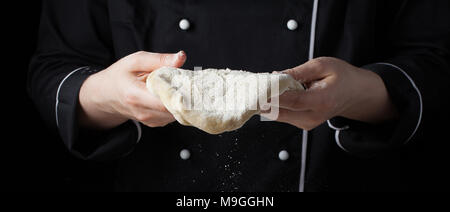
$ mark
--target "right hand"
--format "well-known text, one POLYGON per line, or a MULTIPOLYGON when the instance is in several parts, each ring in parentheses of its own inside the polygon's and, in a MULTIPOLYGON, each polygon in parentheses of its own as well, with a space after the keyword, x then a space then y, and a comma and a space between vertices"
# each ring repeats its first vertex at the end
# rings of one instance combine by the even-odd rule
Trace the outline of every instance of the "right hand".
POLYGON ((153 71, 164 66, 181 67, 186 60, 186 55, 182 50, 176 54, 161 54, 145 52, 138 52, 125 57, 104 70, 90 76, 82 85, 79 95, 79 111, 78 115, 79 121, 82 127, 94 129, 111 129, 120 125, 129 120, 136 120, 150 127, 162 127, 176 120, 167 110, 160 100, 149 92, 146 87, 146 77, 153 71))

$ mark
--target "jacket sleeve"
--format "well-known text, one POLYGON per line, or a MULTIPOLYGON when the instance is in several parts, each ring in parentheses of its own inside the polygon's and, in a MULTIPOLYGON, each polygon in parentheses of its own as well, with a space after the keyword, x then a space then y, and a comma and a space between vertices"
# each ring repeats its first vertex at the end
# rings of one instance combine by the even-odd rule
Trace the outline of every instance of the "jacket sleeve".
POLYGON ((44 0, 43 3, 37 50, 31 61, 28 79, 28 92, 47 125, 53 130, 57 130, 68 149, 77 156, 84 159, 104 160, 117 158, 131 151, 140 137, 140 125, 136 122, 130 121, 114 129, 103 132, 91 132, 79 128, 77 122, 77 110, 79 106, 78 98, 79 90, 85 79, 96 72, 111 64, 114 58, 111 47, 111 33, 109 29, 106 0, 44 0))
MULTIPOLYGON (((424 140, 424 120, 438 120, 443 117, 448 117, 448 112, 444 110, 449 106, 445 99, 449 92, 450 68, 449 48, 450 28, 450 1, 440 0, 432 1, 410 0, 402 3, 395 16, 390 18, 390 24, 386 31, 378 34, 383 34, 384 45, 380 47, 384 55, 381 61, 362 67, 378 74, 383 80, 394 104, 400 113, 400 117, 395 121, 375 126, 338 117, 328 121, 329 128, 336 131, 335 136, 336 142, 340 148, 347 152, 362 156, 372 156, 389 151, 401 148, 406 144, 413 143, 418 140, 424 140)), ((437 122, 427 122, 427 128, 432 126, 437 122)))

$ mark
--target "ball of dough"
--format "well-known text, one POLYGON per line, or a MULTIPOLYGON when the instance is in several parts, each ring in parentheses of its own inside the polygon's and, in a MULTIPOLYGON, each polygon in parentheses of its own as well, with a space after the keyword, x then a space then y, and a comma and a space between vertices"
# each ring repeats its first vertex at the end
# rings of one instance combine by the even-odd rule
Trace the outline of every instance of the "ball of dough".
POLYGON ((231 131, 241 128, 252 116, 260 113, 261 109, 260 105, 261 101, 283 94, 286 90, 304 90, 303 86, 289 75, 283 74, 254 73, 242 71, 237 71, 226 69, 208 69, 196 71, 187 70, 170 67, 163 67, 152 72, 147 79, 147 87, 150 92, 157 96, 180 124, 187 126, 193 126, 206 132, 212 134, 219 134, 224 132, 231 131))

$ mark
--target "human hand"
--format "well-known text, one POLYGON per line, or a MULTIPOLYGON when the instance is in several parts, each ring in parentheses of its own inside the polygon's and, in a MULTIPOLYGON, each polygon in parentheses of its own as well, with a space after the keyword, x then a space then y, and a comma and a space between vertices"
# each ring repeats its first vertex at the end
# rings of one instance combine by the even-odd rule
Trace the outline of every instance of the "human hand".
POLYGON ((277 121, 288 123, 303 129, 310 130, 315 128, 330 119, 338 116, 369 123, 378 123, 393 119, 397 116, 397 112, 394 106, 390 100, 389 95, 382 79, 376 73, 353 66, 344 61, 335 58, 321 57, 310 61, 297 67, 285 71, 283 72, 289 74, 297 80, 305 84, 309 88, 305 91, 296 92, 290 91, 280 96, 279 101, 279 115, 277 121))
POLYGON ((163 66, 181 67, 186 60, 186 55, 182 50, 176 54, 162 54, 146 52, 138 52, 123 58, 106 69, 91 76, 83 83, 79 95, 79 118, 80 124, 84 127, 99 129, 110 129, 116 127, 129 120, 136 120, 150 127, 162 127, 176 120, 167 110, 160 100, 149 92, 146 87, 145 82, 149 73, 163 66))

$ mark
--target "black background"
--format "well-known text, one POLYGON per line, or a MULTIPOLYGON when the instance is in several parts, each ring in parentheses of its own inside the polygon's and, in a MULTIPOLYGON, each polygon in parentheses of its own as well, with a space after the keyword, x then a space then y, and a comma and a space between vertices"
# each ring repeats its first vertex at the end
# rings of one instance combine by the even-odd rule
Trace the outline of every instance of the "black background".
POLYGON ((112 189, 112 178, 114 167, 113 163, 108 164, 82 161, 77 159, 70 155, 57 135, 53 132, 47 129, 36 110, 27 93, 26 86, 29 61, 36 48, 36 44, 41 8, 41 1, 35 0, 31 1, 9 1, 2 10, 2 40, 3 44, 2 69, 3 77, 1 77, 2 93, 2 134, 0 138, 1 162, 0 171, 1 183, 0 191, 103 191, 112 189))

